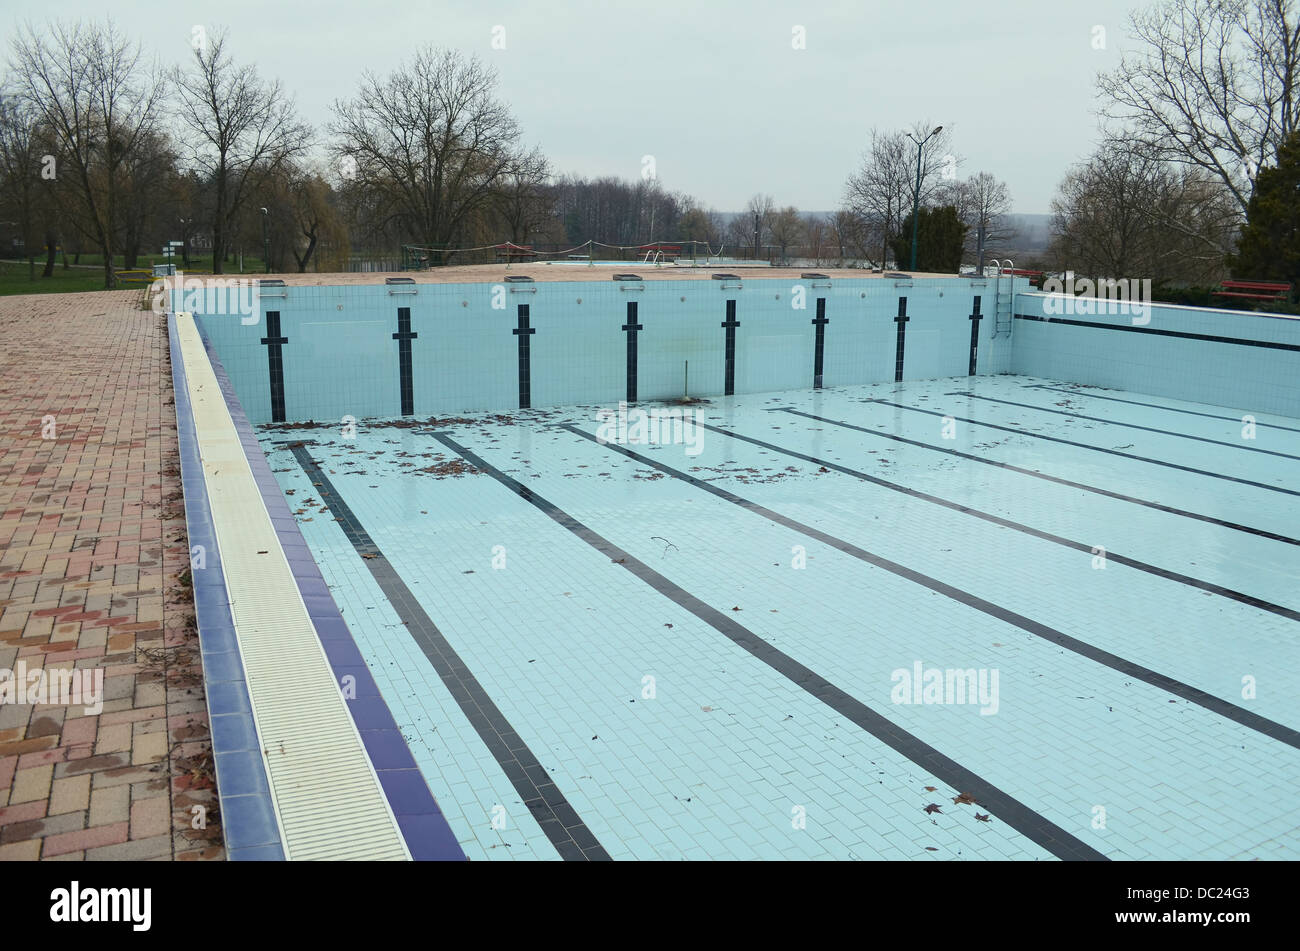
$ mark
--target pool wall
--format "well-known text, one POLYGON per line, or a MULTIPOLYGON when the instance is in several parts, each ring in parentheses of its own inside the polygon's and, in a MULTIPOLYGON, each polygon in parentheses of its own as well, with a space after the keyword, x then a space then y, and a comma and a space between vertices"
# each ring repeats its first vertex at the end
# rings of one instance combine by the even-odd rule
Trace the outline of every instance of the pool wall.
POLYGON ((1252 411, 1300 417, 1300 318, 1236 311, 1154 304, 1148 313, 1124 314, 1121 305, 1087 306, 1090 301, 1032 292, 1017 295, 1011 369, 1016 374, 1075 382, 1252 411))
POLYGON ((252 423, 439 414, 640 400, 810 389, 815 384, 817 330, 823 332, 821 385, 829 386, 965 376, 972 359, 971 317, 977 296, 981 302, 974 360, 977 375, 1012 373, 1300 417, 1300 318, 1158 304, 1137 315, 1095 302, 1030 291, 1026 280, 1017 279, 1012 331, 995 332, 996 282, 969 278, 845 278, 792 280, 742 275, 741 280, 541 281, 534 283, 430 283, 399 285, 294 285, 263 289, 254 317, 240 318, 222 294, 206 301, 176 301, 194 309, 227 371, 252 423), (906 300, 901 362, 897 316, 906 300), (733 338, 730 382, 727 337, 733 338))
MULTIPOLYGON (((257 321, 220 313, 225 303, 209 309, 200 321, 254 424, 275 421, 279 403, 285 420, 440 414, 591 403, 609 404, 628 398, 632 379, 640 401, 727 393, 728 301, 734 301, 732 392, 738 394, 814 387, 818 300, 824 301, 823 386, 890 381, 896 379, 900 299, 906 298, 903 380, 967 375, 971 360, 971 319, 976 295, 982 299, 977 341, 977 373, 1010 372, 1012 340, 1006 330, 994 337, 994 282, 967 278, 898 280, 871 278, 796 281, 745 277, 742 281, 656 280, 633 284, 611 281, 550 281, 527 284, 456 284, 301 286, 263 289, 257 321), (629 360, 629 327, 636 327, 635 363, 629 360), (629 322, 629 302, 636 305, 635 324, 629 322), (409 325, 399 314, 409 308, 409 325)), ((179 302, 203 316, 202 301, 179 302)))

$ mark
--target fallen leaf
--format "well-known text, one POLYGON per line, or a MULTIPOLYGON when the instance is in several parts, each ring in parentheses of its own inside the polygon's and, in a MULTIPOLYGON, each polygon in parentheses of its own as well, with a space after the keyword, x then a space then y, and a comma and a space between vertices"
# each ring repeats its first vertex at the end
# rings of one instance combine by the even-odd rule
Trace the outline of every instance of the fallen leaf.
POLYGON ((942 814, 940 806, 934 803, 931 803, 925 807, 924 811, 928 814, 938 813, 942 814))
POLYGON ((988 814, 981 814, 976 811, 975 817, 977 821, 985 822, 989 822, 990 818, 988 814))
POLYGON ((936 791, 937 787, 930 786, 926 786, 924 791, 936 791))
POLYGON ((971 794, 964 792, 953 799, 954 804, 976 804, 976 799, 971 794))

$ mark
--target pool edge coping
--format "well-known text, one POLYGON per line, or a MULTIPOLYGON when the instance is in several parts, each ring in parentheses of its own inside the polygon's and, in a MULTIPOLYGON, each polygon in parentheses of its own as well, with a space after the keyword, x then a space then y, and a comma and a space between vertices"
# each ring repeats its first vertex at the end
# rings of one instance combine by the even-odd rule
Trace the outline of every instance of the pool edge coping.
MULTIPOLYGON (((220 388, 246 460, 321 647, 336 678, 353 676, 356 689, 347 710, 412 860, 467 860, 378 688, 294 518, 229 379, 199 319, 194 322, 220 388), (361 727, 352 703, 365 700, 370 720, 380 724, 361 727)), ((178 424, 183 414, 192 467, 199 466, 197 436, 185 381, 183 360, 178 360, 179 346, 174 313, 168 312, 169 339, 173 353, 173 384, 177 391, 178 424)), ((221 630, 224 612, 245 703, 249 694, 234 635, 224 572, 204 586, 218 588, 223 599, 221 606, 207 605, 201 617, 196 589, 196 614, 202 643, 203 621, 207 619, 210 637, 221 630)), ((187 528, 195 523, 216 552, 215 538, 202 470, 194 470, 202 491, 193 492, 197 519, 192 523, 189 516, 190 494, 186 494, 187 528)), ((283 840, 273 849, 267 844, 226 850, 246 852, 231 859, 285 860, 283 840)), ((274 820, 274 806, 264 763, 258 764, 266 792, 258 794, 274 820)), ((214 761, 235 751, 218 750, 214 731, 214 761)), ((205 684, 223 682, 211 679, 205 656, 205 684)), ((242 712, 255 730, 251 708, 242 712)))

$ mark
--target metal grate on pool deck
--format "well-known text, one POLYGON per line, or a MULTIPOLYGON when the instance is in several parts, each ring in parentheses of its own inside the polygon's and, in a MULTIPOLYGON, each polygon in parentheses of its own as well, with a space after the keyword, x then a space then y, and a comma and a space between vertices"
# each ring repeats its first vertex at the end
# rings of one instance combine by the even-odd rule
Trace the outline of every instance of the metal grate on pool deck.
POLYGON ((213 522, 222 559, 239 649, 246 673, 253 712, 286 858, 293 860, 399 860, 411 857, 334 676, 262 499, 191 314, 180 313, 176 321, 213 522))

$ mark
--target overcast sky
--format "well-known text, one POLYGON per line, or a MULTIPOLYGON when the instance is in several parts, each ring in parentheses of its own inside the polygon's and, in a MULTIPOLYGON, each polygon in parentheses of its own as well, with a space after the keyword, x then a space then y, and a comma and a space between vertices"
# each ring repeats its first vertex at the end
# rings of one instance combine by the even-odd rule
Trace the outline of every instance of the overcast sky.
POLYGON ((1145 4, 1129 0, 1011 0, 976 3, 965 0, 747 2, 689 0, 482 2, 314 0, 310 3, 222 0, 209 19, 198 19, 197 4, 88 0, 6 0, 0 10, 0 36, 11 37, 19 23, 112 16, 166 64, 187 60, 194 26, 229 27, 233 56, 283 80, 308 120, 323 127, 334 99, 353 96, 363 69, 385 73, 423 43, 452 47, 478 55, 499 70, 501 97, 511 105, 528 143, 540 145, 558 171, 631 178, 640 175, 643 156, 651 155, 663 186, 687 192, 717 211, 737 211, 755 191, 808 211, 839 207, 845 180, 860 159, 870 127, 900 128, 922 118, 952 128, 962 177, 983 169, 1006 181, 1018 213, 1044 213, 1066 168, 1090 153, 1097 132, 1095 75, 1114 66, 1127 39, 1128 12, 1145 4), (804 48, 794 49, 795 27, 802 27, 804 48))

